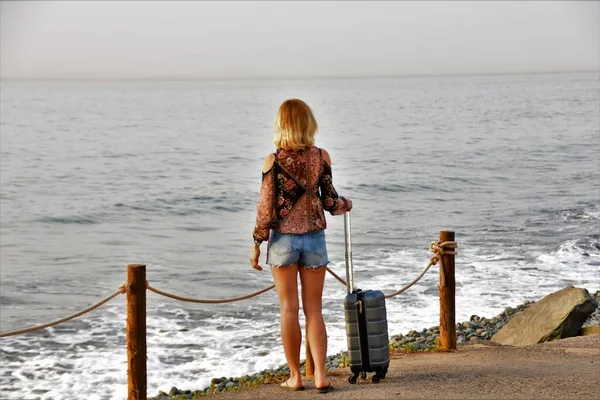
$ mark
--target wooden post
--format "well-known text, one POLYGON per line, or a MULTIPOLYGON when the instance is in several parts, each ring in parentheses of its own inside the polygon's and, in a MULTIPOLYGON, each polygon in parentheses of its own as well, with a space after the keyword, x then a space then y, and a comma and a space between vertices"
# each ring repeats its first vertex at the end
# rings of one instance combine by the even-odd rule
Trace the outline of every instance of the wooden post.
MULTIPOLYGON (((455 314, 455 255, 443 255, 443 266, 440 267, 440 282, 439 286, 440 304, 440 325, 439 327, 440 333, 438 345, 443 351, 451 351, 456 350, 456 337, 455 314)), ((439 234, 439 242, 454 241, 454 232, 448 231, 441 231, 439 234)))
POLYGON ((306 330, 306 336, 305 334, 306 342, 306 346, 305 344, 306 351, 305 372, 305 377, 308 378, 312 378, 314 375, 314 362, 310 348, 310 347, 308 339, 308 330, 306 330))
POLYGON ((127 292, 127 312, 126 335, 128 362, 128 400, 146 400, 147 396, 147 376, 146 353, 147 349, 146 338, 146 266, 139 264, 133 264, 127 266, 127 281, 129 285, 127 292))

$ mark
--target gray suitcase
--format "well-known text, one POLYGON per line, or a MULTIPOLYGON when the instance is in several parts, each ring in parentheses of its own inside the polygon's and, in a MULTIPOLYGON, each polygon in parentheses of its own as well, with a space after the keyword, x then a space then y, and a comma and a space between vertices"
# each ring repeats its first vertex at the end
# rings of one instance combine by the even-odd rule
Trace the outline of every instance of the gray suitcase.
POLYGON ((386 375, 389 365, 389 341, 384 292, 377 290, 364 290, 354 288, 351 242, 351 228, 350 213, 348 212, 344 215, 345 241, 345 256, 347 289, 348 293, 344 300, 348 353, 352 375, 349 379, 350 384, 356 383, 359 373, 362 379, 366 379, 369 372, 375 372, 372 378, 372 382, 377 383, 386 375))

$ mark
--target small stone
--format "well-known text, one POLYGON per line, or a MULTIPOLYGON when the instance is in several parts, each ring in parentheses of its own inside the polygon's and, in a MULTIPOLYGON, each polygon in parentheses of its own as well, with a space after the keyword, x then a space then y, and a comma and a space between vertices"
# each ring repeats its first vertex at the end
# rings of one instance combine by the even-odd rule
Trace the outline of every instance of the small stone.
POLYGON ((227 389, 238 385, 238 384, 232 381, 231 381, 227 383, 225 387, 227 388, 227 389))
POLYGON ((471 326, 471 325, 469 321, 466 321, 462 323, 462 326, 465 328, 470 328, 471 326))
POLYGON ((174 396, 180 394, 179 390, 175 387, 172 387, 170 390, 168 395, 170 396, 174 396))

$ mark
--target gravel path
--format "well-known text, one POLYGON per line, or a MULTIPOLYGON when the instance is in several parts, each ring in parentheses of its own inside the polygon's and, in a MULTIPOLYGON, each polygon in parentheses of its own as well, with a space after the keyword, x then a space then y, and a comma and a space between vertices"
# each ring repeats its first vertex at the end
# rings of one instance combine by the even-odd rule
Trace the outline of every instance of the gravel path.
POLYGON ((422 352, 408 353, 394 352, 387 377, 378 384, 373 384, 370 380, 360 381, 354 385, 348 384, 349 369, 340 369, 330 375, 335 391, 325 395, 318 395, 311 380, 305 382, 307 390, 303 392, 285 392, 275 382, 244 390, 219 394, 213 398, 224 399, 286 399, 290 398, 307 399, 317 398, 334 399, 364 398, 369 399, 413 398, 432 399, 497 399, 501 398, 522 399, 600 399, 597 385, 600 377, 600 334, 566 339, 522 348, 476 344, 459 347, 458 351, 451 353, 422 352))
MULTIPOLYGON (((589 397, 590 392, 580 381, 574 386, 569 383, 579 373, 575 368, 578 362, 577 356, 590 357, 589 363, 596 383, 600 376, 600 335, 564 339, 525 348, 517 348, 495 345, 489 341, 494 334, 516 315, 534 303, 529 301, 515 307, 508 307, 500 314, 490 319, 474 315, 467 321, 456 324, 458 351, 454 353, 431 352, 436 346, 440 331, 437 326, 390 337, 390 348, 393 358, 384 388, 394 381, 398 387, 387 394, 376 385, 365 386, 365 382, 351 386, 346 381, 351 372, 345 367, 347 352, 331 355, 327 359, 329 374, 336 386, 347 387, 328 394, 329 398, 341 398, 346 395, 353 395, 347 390, 358 390, 356 396, 369 395, 371 391, 381 398, 392 398, 397 396, 420 398, 418 384, 428 384, 429 378, 434 378, 445 389, 433 388, 423 393, 424 398, 436 398, 438 392, 442 394, 454 387, 458 398, 544 398, 544 393, 557 393, 557 398, 594 398, 600 400, 600 395, 589 397), (573 363, 573 370, 567 373, 561 369, 561 362, 573 363), (466 364, 459 368, 459 360, 467 357, 466 364), (576 358, 563 359, 565 353, 576 358), (463 388, 462 396, 458 394, 457 388, 463 388), (494 391, 488 392, 489 387, 493 387, 494 391), (567 390, 573 386, 573 393, 567 390), (497 383, 496 387, 488 381, 497 383)), ((212 394, 222 398, 264 398, 284 398, 289 394, 278 388, 277 382, 282 381, 290 375, 286 364, 272 370, 266 370, 238 378, 227 377, 213 378, 210 387, 195 391, 181 391, 173 387, 169 393, 161 393, 149 400, 189 400, 212 394), (258 388, 246 388, 257 384, 258 388)), ((600 290, 592 294, 599 305, 583 326, 600 326, 600 290)), ((294 396, 311 398, 317 391, 311 390, 303 393, 295 392, 294 396)), ((587 368, 582 368, 583 380, 588 379, 587 368)))

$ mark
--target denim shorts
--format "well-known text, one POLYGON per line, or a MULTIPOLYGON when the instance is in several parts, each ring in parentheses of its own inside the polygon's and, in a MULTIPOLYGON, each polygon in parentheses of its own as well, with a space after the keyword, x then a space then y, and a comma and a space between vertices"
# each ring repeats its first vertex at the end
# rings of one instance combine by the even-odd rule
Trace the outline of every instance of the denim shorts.
POLYGON ((330 262, 328 260, 324 230, 310 232, 302 234, 294 234, 280 233, 272 229, 271 231, 267 249, 267 264, 274 266, 286 266, 297 265, 309 268, 313 268, 326 265, 330 262))

